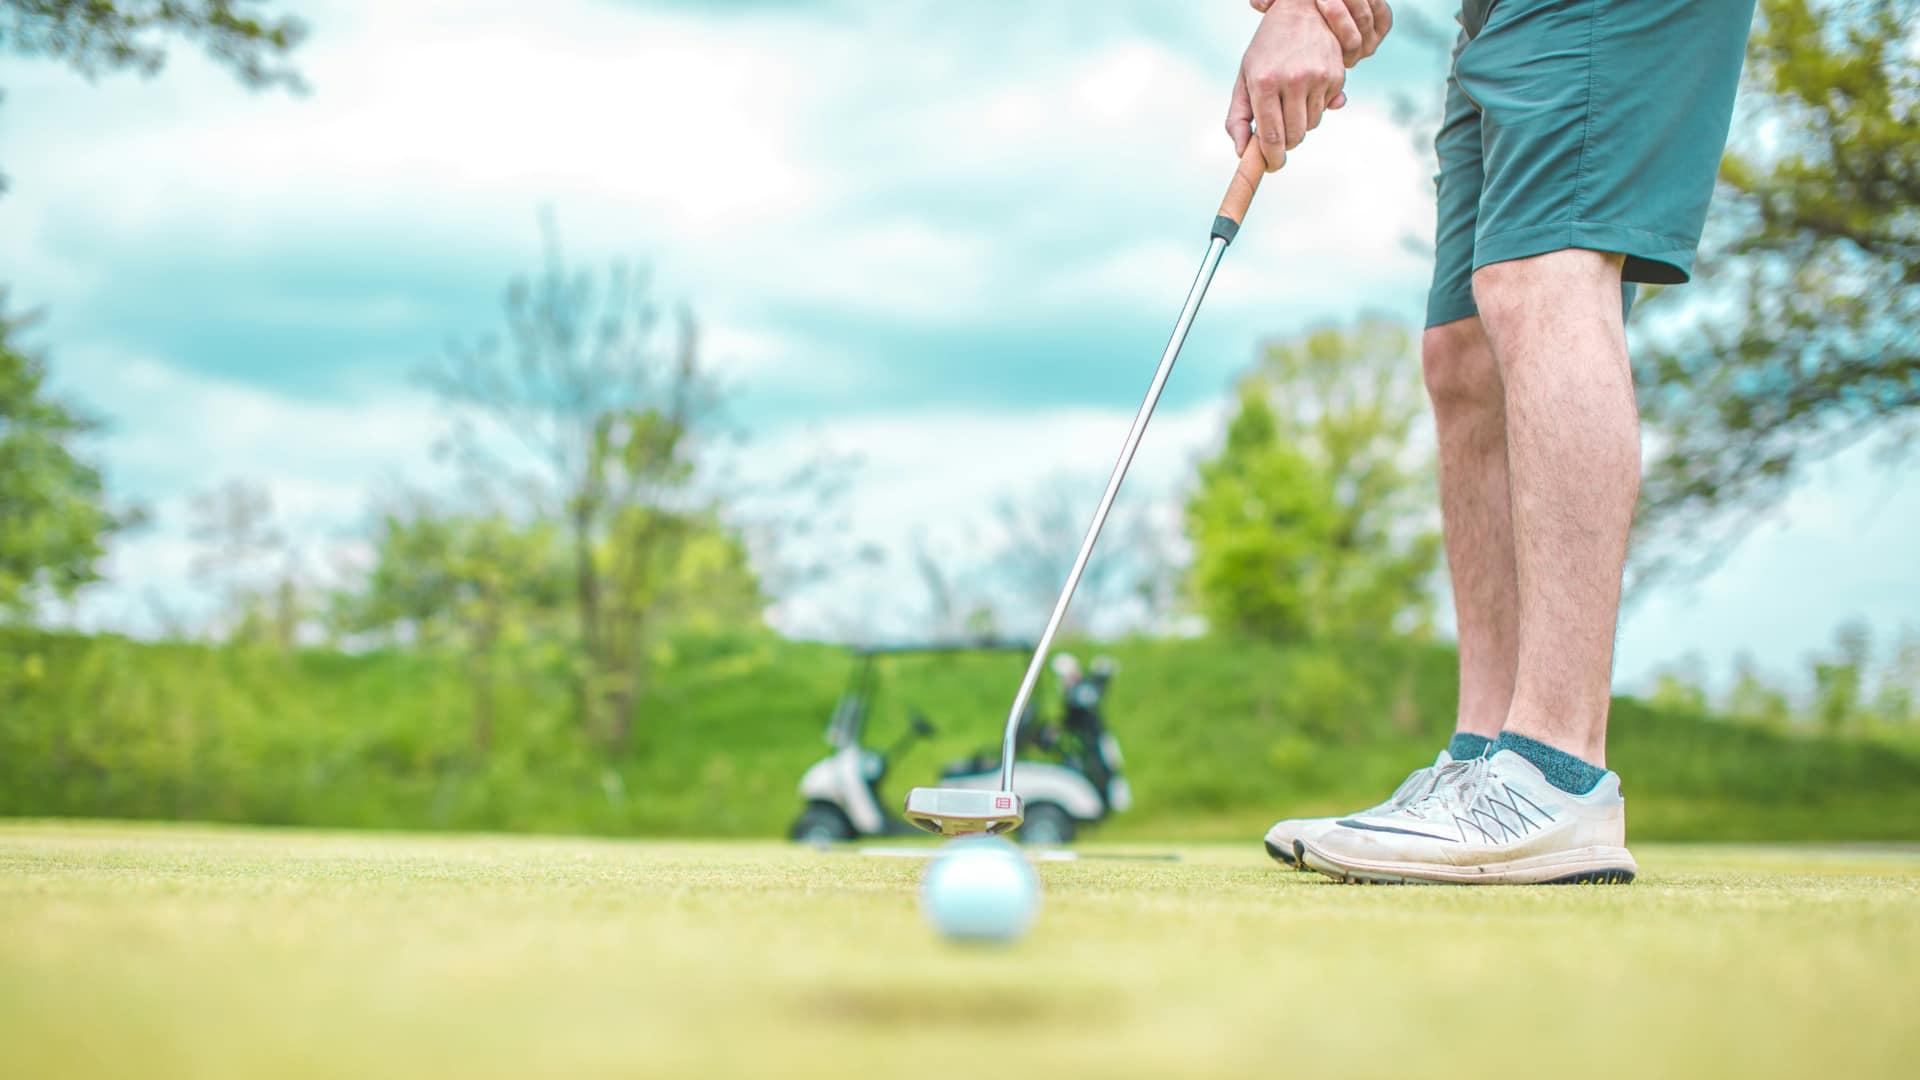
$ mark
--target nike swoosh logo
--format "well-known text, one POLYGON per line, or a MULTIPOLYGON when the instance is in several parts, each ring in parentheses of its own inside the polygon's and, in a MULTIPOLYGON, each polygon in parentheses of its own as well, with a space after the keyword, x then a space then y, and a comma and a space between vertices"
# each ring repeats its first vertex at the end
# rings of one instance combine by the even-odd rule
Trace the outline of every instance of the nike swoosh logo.
POLYGON ((1351 819, 1343 819, 1335 823, 1339 826, 1359 830, 1407 835, 1447 842, 1459 842, 1456 838, 1447 836, 1393 827, 1374 825, 1351 819))

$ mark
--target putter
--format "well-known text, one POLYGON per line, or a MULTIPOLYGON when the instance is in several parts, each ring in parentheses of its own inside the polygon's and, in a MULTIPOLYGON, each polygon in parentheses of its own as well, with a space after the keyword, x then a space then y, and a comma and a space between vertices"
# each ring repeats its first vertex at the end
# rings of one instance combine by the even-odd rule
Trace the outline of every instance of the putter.
POLYGON ((918 828, 945 836, 1008 832, 1019 827, 1024 817, 1022 802, 1014 787, 1016 741, 1021 720, 1044 667, 1054 637, 1063 620, 1120 487, 1224 251, 1236 235, 1264 173, 1264 162, 1257 140, 1250 140, 1213 222, 1208 249, 1144 399, 1134 419, 1094 515, 1014 699, 1003 735, 999 789, 915 788, 907 795, 904 818, 918 828))

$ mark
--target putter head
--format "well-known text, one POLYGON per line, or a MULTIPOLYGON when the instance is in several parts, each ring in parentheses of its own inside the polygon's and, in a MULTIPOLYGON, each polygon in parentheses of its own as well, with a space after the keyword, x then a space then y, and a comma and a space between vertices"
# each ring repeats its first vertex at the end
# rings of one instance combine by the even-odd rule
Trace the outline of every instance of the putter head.
POLYGON ((905 804, 905 818, 911 824, 926 831, 945 836, 1005 833, 1018 827, 1023 822, 1023 805, 1017 794, 996 789, 916 788, 910 791, 905 804))

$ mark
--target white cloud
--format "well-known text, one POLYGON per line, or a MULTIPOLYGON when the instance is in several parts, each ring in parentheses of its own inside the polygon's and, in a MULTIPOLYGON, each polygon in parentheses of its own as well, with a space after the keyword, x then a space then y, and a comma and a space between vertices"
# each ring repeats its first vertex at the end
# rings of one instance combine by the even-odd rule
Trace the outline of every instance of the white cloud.
POLYGON ((442 422, 427 398, 419 392, 388 393, 365 401, 339 402, 305 400, 222 379, 190 374, 149 357, 75 350, 63 353, 63 365, 85 382, 89 401, 112 415, 140 418, 103 446, 111 468, 174 479, 179 489, 200 489, 210 480, 257 471, 283 477, 289 511, 334 513, 372 484, 413 471, 424 462, 442 422))
MULTIPOLYGON (((792 429, 756 443, 755 456, 762 469, 826 452, 856 457, 858 482, 843 506, 850 542, 837 545, 842 552, 869 545, 885 553, 885 562, 849 566, 819 588, 792 598, 776 614, 783 629, 804 635, 925 635, 926 627, 915 625, 925 599, 910 569, 909 555, 923 540, 932 552, 962 557, 965 570, 1004 540, 996 509, 1002 498, 1018 498, 1065 479, 1071 483, 1077 517, 1091 517, 1133 415, 1130 410, 1068 409, 1017 413, 950 410, 849 417, 836 420, 831 433, 792 429)), ((1164 519, 1166 507, 1176 504, 1195 460, 1218 438, 1223 417, 1219 402, 1156 414, 1132 465, 1118 504, 1164 519)), ((1037 633, 1037 625, 1009 631, 1037 633)))
MULTIPOLYGON (((1233 161, 1221 127, 1233 61, 1253 21, 1244 6, 875 4, 748 16, 587 0, 331 1, 304 5, 315 34, 298 56, 313 95, 243 94, 224 71, 184 49, 159 81, 110 77, 94 87, 49 63, 10 63, 1 121, 13 191, 0 200, 0 278, 16 285, 14 303, 53 308, 48 335, 61 385, 115 423, 102 447, 113 483, 162 509, 156 528, 117 547, 105 605, 133 611, 147 591, 177 589, 187 558, 181 500, 232 475, 261 478, 301 534, 343 551, 370 498, 420 464, 438 426, 399 362, 328 382, 338 397, 322 401, 287 390, 283 361, 156 352, 130 299, 179 298, 189 323, 227 320, 221 282, 311 270, 373 284, 326 295, 291 284, 247 304, 251 320, 352 330, 380 357, 423 357, 460 324, 423 330, 454 271, 485 267, 489 283, 534 261, 536 207, 552 206, 576 257, 646 256, 667 296, 696 302, 714 361, 758 401, 820 401, 819 416, 785 416, 747 451, 768 470, 816 445, 815 430, 868 460, 849 507, 859 533, 895 549, 916 530, 968 530, 1004 494, 1049 473, 1093 477, 1090 506, 1127 420, 1124 411, 961 409, 936 398, 877 414, 870 387, 908 385, 914 373, 878 339, 890 323, 930 337, 995 321, 1076 329, 1120 317, 1174 316, 1233 161)), ((1263 191, 1211 294, 1201 330, 1211 357, 1245 355, 1265 335, 1364 307, 1418 311, 1425 267, 1402 243, 1430 231, 1430 165, 1361 80, 1415 56, 1408 40, 1356 75, 1355 104, 1328 119, 1263 191)), ((1852 457, 1832 479, 1834 506, 1790 503, 1786 528, 1757 537, 1680 612, 1632 616, 1622 646, 1624 680, 1690 645, 1718 653, 1743 643, 1783 658, 1812 646, 1847 612, 1870 607, 1883 622, 1916 604, 1913 568, 1893 539, 1920 526, 1920 511, 1880 493, 1852 457), (1790 596, 1800 615, 1758 605, 1790 596)), ((1126 498, 1164 501, 1225 407, 1218 399, 1160 417, 1126 498)), ((848 604, 878 610, 906 587, 896 575, 848 604)))
MULTIPOLYGON (((158 83, 116 78, 93 87, 37 64, 13 81, 7 113, 24 162, 0 219, 0 240, 41 299, 66 304, 109 285, 100 265, 112 248, 137 244, 267 263, 343 239, 514 266, 523 257, 532 207, 553 204, 580 250, 644 249, 691 295, 723 295, 957 320, 1056 300, 1033 282, 1072 281, 1109 260, 1104 252, 1047 249, 1044 235, 1065 225, 1121 248, 1200 238, 1233 162, 1219 124, 1228 79, 1167 45, 1129 34, 1076 42, 1071 19, 1040 16, 1016 56, 940 42, 930 32, 978 33, 954 14, 908 19, 864 11, 851 28, 836 21, 709 19, 691 13, 570 0, 529 8, 499 1, 459 4, 326 5, 313 13, 314 37, 299 56, 312 96, 242 95, 210 64, 182 54, 158 83), (924 201, 939 187, 996 192, 992 206, 946 207, 924 201)), ((1331 280, 1367 281, 1406 261, 1396 245, 1421 216, 1403 181, 1421 174, 1397 128, 1377 109, 1358 106, 1327 122, 1273 186, 1244 242, 1248 259, 1272 268, 1261 289, 1237 286, 1222 299, 1266 299, 1331 280)))
POLYGON ((145 526, 114 539, 102 568, 109 584, 88 591, 66 617, 74 625, 149 633, 162 631, 161 611, 200 626, 218 603, 215 589, 195 575, 195 560, 206 552, 192 537, 194 497, 236 480, 264 488, 270 497, 276 525, 287 534, 289 554, 315 584, 333 580, 339 567, 365 545, 361 535, 377 498, 405 487, 431 487, 439 481, 431 461, 432 444, 444 426, 428 400, 418 393, 392 393, 361 402, 306 401, 235 382, 187 373, 149 357, 81 348, 61 353, 64 381, 83 385, 90 406, 118 419, 118 431, 97 446, 114 497, 139 501, 150 517, 145 526))

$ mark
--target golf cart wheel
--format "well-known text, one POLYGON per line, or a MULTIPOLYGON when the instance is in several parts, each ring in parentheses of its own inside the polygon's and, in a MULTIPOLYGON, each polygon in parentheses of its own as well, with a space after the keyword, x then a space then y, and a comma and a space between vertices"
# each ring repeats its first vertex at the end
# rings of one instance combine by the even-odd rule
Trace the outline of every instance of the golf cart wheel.
POLYGON ((1075 820, 1061 807, 1052 803, 1035 803, 1026 808, 1024 821, 1018 832, 1018 838, 1024 844, 1039 846, 1057 846, 1071 843, 1075 833, 1075 820))
POLYGON ((820 845, 850 841, 857 835, 851 823, 839 808, 825 802, 817 802, 809 804, 790 829, 790 839, 800 842, 820 845))

